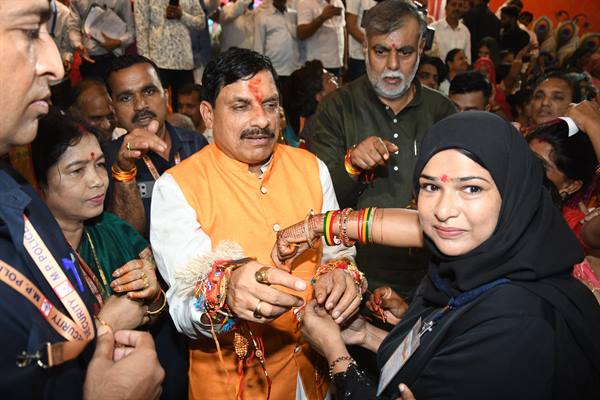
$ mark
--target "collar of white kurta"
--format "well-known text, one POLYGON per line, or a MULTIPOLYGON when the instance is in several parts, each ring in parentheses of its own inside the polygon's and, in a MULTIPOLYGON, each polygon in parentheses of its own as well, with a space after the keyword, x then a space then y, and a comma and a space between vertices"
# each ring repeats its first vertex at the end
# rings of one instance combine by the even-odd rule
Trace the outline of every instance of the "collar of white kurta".
POLYGON ((463 30, 461 29, 466 29, 466 26, 459 20, 456 28, 452 28, 445 18, 442 20, 438 21, 438 22, 435 26, 436 29, 442 28, 442 30, 449 30, 457 32, 463 30))

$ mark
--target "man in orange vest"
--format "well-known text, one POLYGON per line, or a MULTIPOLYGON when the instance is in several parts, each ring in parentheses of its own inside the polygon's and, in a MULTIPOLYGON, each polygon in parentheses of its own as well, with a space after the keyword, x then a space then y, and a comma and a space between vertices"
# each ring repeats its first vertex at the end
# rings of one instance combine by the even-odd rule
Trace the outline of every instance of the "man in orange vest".
MULTIPOLYGON (((190 399, 268 398, 281 399, 323 399, 327 394, 326 371, 315 368, 320 359, 300 335, 292 308, 301 307, 313 294, 309 281, 314 277, 320 264, 331 259, 355 256, 354 248, 316 244, 291 264, 291 273, 271 267, 271 252, 278 231, 302 219, 312 211, 319 213, 337 209, 338 205, 327 167, 311 153, 277 143, 280 103, 276 74, 268 58, 247 49, 231 48, 207 66, 203 79, 203 99, 200 109, 207 126, 213 130, 214 142, 165 173, 155 184, 151 214, 151 241, 160 272, 171 287, 167 292, 171 315, 178 329, 193 339, 190 348, 190 399), (251 256, 255 261, 239 260, 251 256)), ((359 286, 354 277, 339 268, 319 276, 314 286, 314 297, 341 323, 356 311, 361 299, 359 286)))

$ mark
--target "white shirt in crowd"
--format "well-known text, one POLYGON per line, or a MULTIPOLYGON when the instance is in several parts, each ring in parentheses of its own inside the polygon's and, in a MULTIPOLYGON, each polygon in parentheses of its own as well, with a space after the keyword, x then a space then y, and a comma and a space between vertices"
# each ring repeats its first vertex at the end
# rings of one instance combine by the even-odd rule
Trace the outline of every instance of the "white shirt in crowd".
POLYGON ((288 7, 284 13, 280 12, 273 5, 269 5, 256 11, 254 19, 254 50, 261 54, 269 57, 278 75, 283 76, 289 76, 294 71, 300 67, 300 55, 297 37, 297 11, 288 7))
MULTIPOLYGON (((364 34, 364 30, 361 26, 362 19, 365 11, 369 10, 369 9, 377 4, 375 0, 346 0, 346 13, 356 15, 357 17, 357 26, 364 34)), ((353 59, 364 60, 363 45, 355 39, 350 35, 348 35, 349 39, 349 57, 353 59)))
POLYGON ((110 53, 95 40, 88 35, 84 33, 83 28, 87 17, 92 6, 95 5, 111 10, 126 24, 126 31, 124 35, 118 38, 121 42, 121 46, 113 51, 116 55, 122 55, 126 47, 133 43, 135 38, 135 26, 134 19, 131 8, 131 4, 129 0, 71 0, 70 3, 71 16, 69 28, 69 36, 74 47, 81 45, 85 46, 89 54, 98 56, 110 53))
POLYGON ((235 2, 229 2, 222 7, 219 18, 221 26, 220 47, 221 53, 232 47, 237 47, 249 49, 254 49, 254 11, 247 8, 253 0, 239 0, 235 2))
POLYGON ((448 52, 454 49, 460 49, 464 51, 469 64, 471 64, 471 44, 470 33, 467 27, 459 20, 456 30, 452 28, 444 18, 429 25, 435 29, 435 32, 433 46, 431 52, 432 55, 438 57, 444 62, 448 52))
POLYGON ((180 5, 183 13, 181 19, 166 19, 166 10, 169 2, 161 0, 136 0, 135 5, 136 36, 138 53, 152 60, 160 68, 174 70, 192 70, 194 66, 190 31, 203 29, 205 25, 204 13, 198 0, 180 0, 180 5))
MULTIPOLYGON (((192 296, 183 296, 179 294, 178 281, 174 278, 178 270, 185 267, 190 260, 211 253, 214 249, 210 238, 202 229, 198 221, 196 212, 189 204, 174 178, 166 172, 157 180, 153 190, 151 210, 151 220, 150 239, 158 268, 169 287, 166 293, 169 305, 169 311, 178 331, 194 339, 204 336, 211 337, 210 328, 200 322, 200 313, 194 306, 196 299, 192 296)), ((319 159, 318 164, 323 196, 323 203, 321 213, 339 208, 327 166, 319 159)), ((341 245, 337 246, 327 246, 323 244, 323 261, 344 256, 354 257, 356 252, 354 247, 348 248, 341 245)), ((262 167, 264 173, 269 163, 262 167)))
POLYGON ((306 53, 306 60, 320 60, 325 68, 339 68, 343 66, 345 34, 344 30, 345 26, 345 14, 344 5, 341 0, 333 0, 329 3, 325 0, 305 0, 297 2, 298 16, 298 25, 308 24, 320 15, 325 7, 329 4, 333 6, 342 8, 341 15, 330 18, 324 22, 312 36, 304 40, 304 44, 306 53))

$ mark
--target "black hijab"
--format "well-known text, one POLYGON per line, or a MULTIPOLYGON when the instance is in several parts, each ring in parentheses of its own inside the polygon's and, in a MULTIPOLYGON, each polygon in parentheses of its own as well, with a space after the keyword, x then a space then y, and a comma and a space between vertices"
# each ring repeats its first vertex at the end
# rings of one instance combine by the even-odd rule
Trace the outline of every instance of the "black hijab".
POLYGON ((594 336, 600 334, 600 308, 591 292, 570 275, 573 265, 583 260, 584 254, 574 235, 542 185, 544 173, 542 163, 529 148, 525 140, 510 123, 492 113, 474 111, 456 114, 446 118, 434 125, 423 139, 420 155, 415 166, 414 185, 417 195, 419 191, 418 179, 427 162, 438 152, 448 149, 463 149, 473 154, 490 173, 501 195, 502 203, 496 229, 490 238, 468 253, 458 256, 448 256, 440 252, 430 239, 426 237, 426 247, 430 251, 429 278, 424 282, 423 297, 430 304, 441 306, 448 303, 449 297, 433 285, 432 272, 437 271, 450 290, 452 296, 504 277, 510 279, 513 283, 526 288, 548 301, 565 319, 580 346, 585 349, 600 371, 600 347, 595 342, 594 336))

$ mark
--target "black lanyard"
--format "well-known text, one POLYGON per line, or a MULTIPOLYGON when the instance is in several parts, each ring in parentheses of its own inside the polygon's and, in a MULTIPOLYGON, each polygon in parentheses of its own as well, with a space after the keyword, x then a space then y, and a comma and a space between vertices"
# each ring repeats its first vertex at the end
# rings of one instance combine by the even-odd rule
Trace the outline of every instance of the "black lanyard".
POLYGON ((506 278, 501 278, 462 293, 455 297, 450 294, 450 291, 447 285, 440 276, 438 270, 432 267, 431 274, 432 280, 437 289, 443 292, 450 298, 447 305, 443 308, 435 313, 431 319, 424 323, 419 333, 419 337, 432 330, 433 326, 444 316, 447 311, 455 310, 473 301, 486 292, 502 284, 510 283, 510 280, 506 278))

